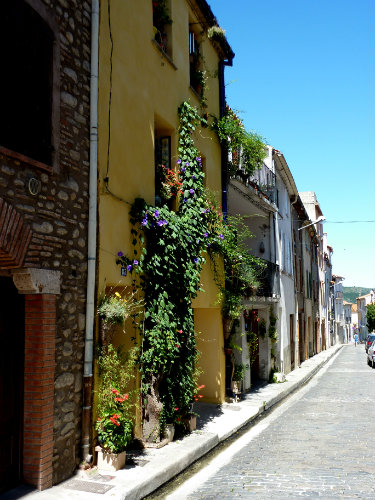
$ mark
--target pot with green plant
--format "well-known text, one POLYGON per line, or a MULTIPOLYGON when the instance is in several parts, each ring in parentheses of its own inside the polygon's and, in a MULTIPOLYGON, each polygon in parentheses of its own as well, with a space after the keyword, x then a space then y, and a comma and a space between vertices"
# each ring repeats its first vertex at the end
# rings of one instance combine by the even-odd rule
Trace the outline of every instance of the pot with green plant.
POLYGON ((226 37, 226 33, 224 29, 219 26, 215 25, 210 27, 207 31, 207 35, 210 40, 217 42, 221 42, 225 41, 226 37))
POLYGON ((131 293, 126 293, 125 286, 122 295, 116 290, 117 286, 110 289, 100 297, 97 310, 100 322, 100 338, 102 346, 106 346, 112 343, 113 337, 117 327, 121 326, 123 327, 127 318, 133 314, 140 311, 142 307, 142 300, 137 300, 135 292, 131 293))
POLYGON ((271 308, 269 322, 268 335, 272 343, 273 344, 277 342, 278 338, 276 325, 278 318, 274 315, 273 308, 271 308))
POLYGON ((106 348, 99 349, 98 361, 99 373, 98 387, 96 391, 97 405, 97 418, 95 426, 97 437, 98 445, 95 449, 98 453, 98 468, 105 470, 117 470, 124 466, 126 457, 126 448, 133 438, 133 431, 138 392, 134 389, 129 390, 135 379, 135 367, 137 352, 135 348, 125 357, 120 349, 117 349, 110 343, 106 348))
POLYGON ((242 392, 242 382, 244 378, 246 367, 247 366, 242 363, 234 363, 233 365, 232 376, 231 387, 232 391, 237 399, 238 395, 242 392))
POLYGON ((154 38, 160 47, 164 52, 167 52, 168 46, 168 38, 167 34, 166 29, 168 25, 172 24, 172 20, 170 16, 167 4, 167 0, 153 0, 152 4, 153 10, 153 24, 154 38))

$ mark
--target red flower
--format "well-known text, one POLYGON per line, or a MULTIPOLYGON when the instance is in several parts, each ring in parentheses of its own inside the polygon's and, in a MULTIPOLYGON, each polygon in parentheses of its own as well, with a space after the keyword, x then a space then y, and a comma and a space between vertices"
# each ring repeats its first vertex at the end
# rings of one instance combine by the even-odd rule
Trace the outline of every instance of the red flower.
POLYGON ((118 390, 114 389, 112 389, 112 393, 116 395, 120 395, 119 394, 118 390))

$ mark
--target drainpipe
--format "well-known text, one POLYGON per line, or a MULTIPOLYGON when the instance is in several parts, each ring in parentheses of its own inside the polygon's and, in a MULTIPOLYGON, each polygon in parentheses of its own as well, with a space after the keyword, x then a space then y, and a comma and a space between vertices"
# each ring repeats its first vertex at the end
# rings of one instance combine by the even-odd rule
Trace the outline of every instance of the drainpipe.
MULTIPOLYGON (((226 110, 225 86, 224 71, 225 66, 233 66, 233 57, 230 57, 228 60, 220 61, 218 70, 219 86, 219 115, 221 119, 224 115, 226 110)), ((228 204, 227 198, 228 178, 227 171, 228 153, 227 149, 222 146, 221 149, 221 162, 222 168, 221 172, 222 188, 222 208, 223 216, 226 217, 227 216, 228 204)))
POLYGON ((93 382, 93 344, 94 340, 95 298, 96 254, 97 210, 97 155, 98 133, 98 51, 99 29, 99 0, 92 0, 92 11, 91 20, 92 24, 91 33, 91 65, 90 88, 90 160, 89 183, 89 209, 88 232, 88 261, 87 282, 86 315, 85 347, 84 360, 82 426, 82 458, 88 463, 92 462, 93 457, 90 453, 91 418, 91 398, 93 382))

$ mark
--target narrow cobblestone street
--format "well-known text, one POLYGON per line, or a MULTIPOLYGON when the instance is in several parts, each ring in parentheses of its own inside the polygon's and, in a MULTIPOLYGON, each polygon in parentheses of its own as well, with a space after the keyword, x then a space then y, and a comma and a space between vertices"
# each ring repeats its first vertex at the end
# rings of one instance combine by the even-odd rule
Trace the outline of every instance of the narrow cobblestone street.
POLYGON ((210 464, 165 498, 172 500, 193 499, 208 500, 242 498, 270 499, 317 498, 332 499, 375 498, 375 465, 373 446, 375 431, 375 371, 367 365, 364 345, 344 347, 339 353, 313 380, 245 434, 233 445, 234 451, 230 448, 212 460, 210 464))

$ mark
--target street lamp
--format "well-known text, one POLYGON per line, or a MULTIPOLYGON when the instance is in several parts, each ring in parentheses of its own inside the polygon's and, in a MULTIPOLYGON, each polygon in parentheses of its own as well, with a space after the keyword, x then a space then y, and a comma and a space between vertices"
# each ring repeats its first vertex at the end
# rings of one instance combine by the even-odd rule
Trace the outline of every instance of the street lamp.
POLYGON ((327 219, 323 216, 319 216, 318 219, 305 226, 303 226, 299 228, 298 227, 298 231, 299 231, 306 228, 319 222, 321 222, 327 219))

